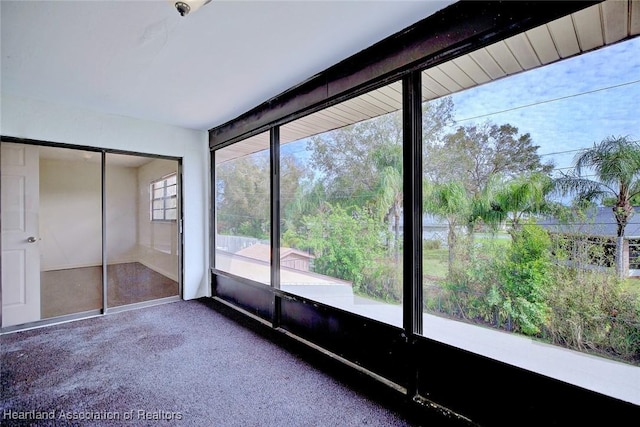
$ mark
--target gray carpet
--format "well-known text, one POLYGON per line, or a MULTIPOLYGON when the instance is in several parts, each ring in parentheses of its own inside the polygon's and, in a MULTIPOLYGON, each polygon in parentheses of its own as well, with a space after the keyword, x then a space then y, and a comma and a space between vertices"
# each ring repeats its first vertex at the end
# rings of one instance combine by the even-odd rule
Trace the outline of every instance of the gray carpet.
POLYGON ((1 397, 0 412, 3 426, 28 425, 243 426, 409 426, 410 422, 371 394, 347 386, 338 376, 330 375, 322 369, 252 330, 213 310, 207 299, 176 302, 0 336, 1 352, 1 397), (56 420, 35 420, 54 415, 56 420), (30 420, 10 419, 23 416, 30 420))

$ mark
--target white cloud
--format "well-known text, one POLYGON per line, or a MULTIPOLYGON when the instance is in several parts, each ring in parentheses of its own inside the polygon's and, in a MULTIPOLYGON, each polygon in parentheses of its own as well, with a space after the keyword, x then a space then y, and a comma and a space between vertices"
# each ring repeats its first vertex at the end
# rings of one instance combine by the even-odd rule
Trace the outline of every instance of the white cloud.
MULTIPOLYGON (((627 135, 640 140, 640 121, 639 117, 640 97, 640 37, 631 40, 503 79, 463 92, 453 95, 457 120, 464 124, 489 120, 498 124, 508 123, 517 127, 521 133, 530 133, 535 144, 540 146, 539 153, 544 154, 585 148, 611 135, 627 135)), ((553 156, 557 167, 570 166, 573 155, 553 156)))

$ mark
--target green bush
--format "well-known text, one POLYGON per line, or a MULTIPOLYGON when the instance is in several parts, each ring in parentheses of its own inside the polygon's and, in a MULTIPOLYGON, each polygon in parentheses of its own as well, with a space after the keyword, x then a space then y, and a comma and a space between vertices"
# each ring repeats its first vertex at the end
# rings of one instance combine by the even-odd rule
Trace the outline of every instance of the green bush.
POLYGON ((504 257, 504 246, 493 240, 487 240, 472 246, 469 239, 460 240, 455 258, 456 262, 451 266, 447 279, 442 283, 443 291, 438 297, 438 306, 441 311, 451 315, 469 320, 490 323, 494 322, 495 310, 488 297, 492 288, 500 287, 500 273, 503 269, 504 257))
POLYGON ((442 243, 439 239, 425 239, 422 241, 423 245, 423 249, 426 250, 437 250, 441 249, 442 243))
POLYGON ((462 318, 489 323, 529 335, 539 334, 548 317, 549 309, 545 302, 546 292, 549 285, 550 254, 549 250, 550 242, 548 234, 539 226, 527 225, 512 233, 513 241, 509 246, 496 239, 484 240, 473 245, 466 241, 458 247, 464 248, 455 256, 456 262, 451 268, 449 276, 443 284, 444 292, 439 298, 438 305, 443 312, 462 318))
POLYGON ((630 363, 640 364, 640 292, 632 293, 640 284, 632 282, 626 284, 618 279, 614 268, 594 268, 592 262, 605 250, 593 240, 578 236, 571 237, 571 263, 567 262, 569 258, 568 243, 557 237, 551 241, 546 231, 535 225, 529 224, 512 233, 512 243, 507 246, 495 240, 484 240, 472 244, 467 241, 461 242, 455 257, 456 261, 445 280, 438 285, 433 284, 425 285, 424 309, 475 322, 479 322, 542 338, 558 345, 582 351, 597 353, 630 363))
POLYGON ((547 320, 549 313, 549 308, 546 302, 547 291, 550 285, 550 271, 551 267, 550 248, 551 241, 547 232, 537 225, 529 224, 512 233, 513 241, 507 255, 508 260, 504 267, 503 274, 502 287, 496 291, 499 296, 498 306, 501 314, 508 316, 512 319, 514 329, 528 335, 534 335, 540 333, 547 320))
POLYGON ((390 303, 400 303, 402 300, 402 271, 401 264, 397 264, 391 259, 385 259, 369 266, 363 270, 363 279, 358 285, 354 287, 354 292, 390 303))
POLYGON ((548 295, 548 303, 552 308, 550 317, 545 330, 547 336, 553 343, 582 351, 594 352, 632 363, 640 363, 640 302, 636 296, 626 291, 622 283, 617 277, 613 268, 606 270, 588 270, 559 265, 554 268, 551 291, 548 295))
POLYGON ((363 281, 365 270, 369 269, 384 253, 385 249, 382 244, 381 237, 384 232, 383 226, 365 210, 356 208, 349 210, 339 206, 327 206, 326 210, 312 216, 308 216, 304 218, 305 233, 301 235, 305 242, 299 246, 311 250, 315 256, 314 263, 315 272, 348 281, 352 282, 355 290, 363 281))

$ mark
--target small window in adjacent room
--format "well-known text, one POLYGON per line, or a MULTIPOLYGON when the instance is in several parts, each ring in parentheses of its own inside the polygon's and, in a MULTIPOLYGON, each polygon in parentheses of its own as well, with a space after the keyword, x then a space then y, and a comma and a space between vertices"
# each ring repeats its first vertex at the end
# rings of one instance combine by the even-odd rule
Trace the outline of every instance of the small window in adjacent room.
POLYGON ((152 221, 175 221, 177 218, 177 174, 173 173, 155 181, 150 184, 150 216, 152 221))

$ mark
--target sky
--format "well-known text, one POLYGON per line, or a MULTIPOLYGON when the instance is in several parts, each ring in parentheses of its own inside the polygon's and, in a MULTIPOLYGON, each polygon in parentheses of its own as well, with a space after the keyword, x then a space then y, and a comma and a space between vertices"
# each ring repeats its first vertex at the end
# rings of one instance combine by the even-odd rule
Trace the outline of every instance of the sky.
MULTIPOLYGON (((551 160, 558 170, 565 171, 571 168, 577 150, 587 148, 609 136, 628 136, 634 140, 640 140, 640 37, 631 39, 551 64, 510 76, 451 95, 454 102, 454 127, 488 121, 499 125, 508 123, 518 128, 520 134, 529 133, 544 163, 551 160)), ((305 149, 305 140, 282 146, 282 154, 294 154, 300 159, 308 159, 309 153, 305 149)))
POLYGON ((498 125, 508 123, 517 127, 520 134, 529 132, 544 162, 552 158, 557 168, 571 168, 575 150, 589 147, 609 136, 628 136, 635 140, 640 140, 640 37, 633 39, 503 79, 452 95, 455 107, 455 121, 460 125, 482 122, 488 120, 498 125), (564 151, 571 151, 563 154, 553 154, 564 151))

